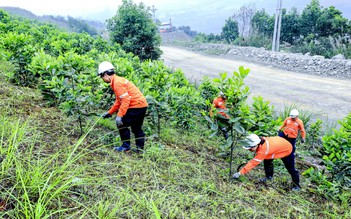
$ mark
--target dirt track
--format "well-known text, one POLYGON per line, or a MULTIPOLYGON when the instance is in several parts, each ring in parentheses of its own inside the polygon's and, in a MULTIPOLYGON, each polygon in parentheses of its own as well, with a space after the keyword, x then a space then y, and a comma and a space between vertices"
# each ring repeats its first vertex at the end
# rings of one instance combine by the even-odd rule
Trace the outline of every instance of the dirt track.
POLYGON ((307 110, 313 113, 317 117, 330 122, 341 119, 348 115, 351 111, 351 81, 327 78, 315 76, 288 71, 248 62, 215 56, 209 56, 203 55, 186 50, 172 47, 165 47, 161 47, 163 53, 162 58, 165 64, 174 68, 181 68, 187 78, 193 82, 200 82, 203 76, 218 77, 219 73, 224 72, 230 73, 237 70, 241 65, 251 70, 249 74, 245 79, 245 84, 249 86, 251 91, 250 97, 259 95, 270 102, 279 111, 283 110, 284 106, 288 106, 292 104, 297 104, 300 109, 307 110))

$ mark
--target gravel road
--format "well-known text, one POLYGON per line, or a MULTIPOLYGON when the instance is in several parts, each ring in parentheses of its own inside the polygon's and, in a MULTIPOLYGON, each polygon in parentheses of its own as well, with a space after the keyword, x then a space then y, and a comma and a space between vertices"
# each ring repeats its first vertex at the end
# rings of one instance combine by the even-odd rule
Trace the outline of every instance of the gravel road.
POLYGON ((162 58, 165 64, 173 68, 180 68, 188 79, 195 83, 200 82, 203 76, 218 77, 220 73, 224 72, 231 73, 238 70, 239 66, 243 66, 250 69, 250 73, 245 79, 245 84, 250 87, 251 94, 249 100, 254 96, 260 95, 266 100, 270 101, 277 111, 282 111, 284 107, 293 104, 298 105, 300 110, 306 110, 313 113, 316 118, 320 118, 325 121, 334 122, 347 116, 351 111, 351 81, 321 77, 293 72, 240 60, 236 60, 226 57, 205 55, 186 50, 173 47, 161 46, 163 53, 162 58))

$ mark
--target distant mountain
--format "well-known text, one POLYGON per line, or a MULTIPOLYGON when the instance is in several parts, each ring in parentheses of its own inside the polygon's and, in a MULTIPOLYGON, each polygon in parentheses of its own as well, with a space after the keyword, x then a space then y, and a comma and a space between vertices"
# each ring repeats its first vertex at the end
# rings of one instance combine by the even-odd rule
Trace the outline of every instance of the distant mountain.
POLYGON ((7 12, 16 16, 34 20, 37 20, 41 22, 47 22, 55 24, 60 27, 72 32, 86 32, 91 35, 97 35, 103 32, 106 32, 106 26, 103 22, 99 21, 95 21, 79 19, 68 16, 69 17, 47 15, 39 16, 38 16, 27 10, 21 8, 15 7, 0 7, 0 9, 2 9, 7 12))
POLYGON ((0 9, 1 9, 11 14, 30 19, 38 19, 38 16, 37 16, 31 12, 27 10, 16 7, 0 7, 0 9))

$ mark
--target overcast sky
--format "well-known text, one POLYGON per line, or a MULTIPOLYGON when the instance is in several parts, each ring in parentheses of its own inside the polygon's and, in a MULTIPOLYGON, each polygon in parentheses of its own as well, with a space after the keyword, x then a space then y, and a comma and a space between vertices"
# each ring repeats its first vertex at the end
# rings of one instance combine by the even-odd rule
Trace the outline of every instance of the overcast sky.
MULTIPOLYGON (((122 0, 61 0, 0 0, 0 6, 10 6, 19 7, 28 10, 37 15, 61 15, 80 16, 84 16, 87 14, 94 13, 102 11, 111 10, 116 11, 118 7, 122 2, 122 0)), ((154 6, 165 8, 169 5, 173 7, 180 4, 185 7, 193 7, 197 5, 203 1, 199 0, 186 0, 188 1, 180 0, 134 0, 135 3, 143 2, 149 6, 156 5, 154 6)))
MULTIPOLYGON (((202 32, 208 32, 219 33, 226 20, 237 10, 242 6, 253 2, 258 10, 264 8, 268 13, 272 14, 275 12, 277 0, 134 0, 135 3, 144 2, 144 4, 150 7, 154 5, 157 10, 155 14, 158 19, 162 22, 171 20, 175 26, 189 26, 194 30, 202 32)), ((28 10, 36 15, 54 15, 69 16, 86 19, 103 21, 114 16, 122 0, 34 0, 0 0, 0 6, 10 6, 17 7, 28 10)), ((344 17, 351 19, 351 0, 320 0, 321 6, 328 7, 331 5, 335 5, 337 9, 343 12, 344 17)), ((283 0, 283 7, 289 10, 293 7, 296 7, 300 13, 305 6, 311 2, 311 0, 283 0)))

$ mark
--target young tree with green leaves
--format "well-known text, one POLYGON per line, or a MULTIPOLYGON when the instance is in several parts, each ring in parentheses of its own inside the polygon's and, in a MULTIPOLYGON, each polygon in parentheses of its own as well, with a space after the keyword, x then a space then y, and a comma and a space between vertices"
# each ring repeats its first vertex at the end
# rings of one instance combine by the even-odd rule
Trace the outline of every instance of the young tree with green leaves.
POLYGON ((340 126, 341 126, 338 130, 334 129, 333 133, 325 135, 322 139, 323 143, 323 147, 321 148, 321 152, 323 156, 323 160, 325 164, 328 171, 332 174, 332 178, 337 181, 342 185, 347 186, 349 189, 351 186, 351 127, 351 113, 344 118, 344 119, 339 121, 340 126))
POLYGON ((312 0, 310 4, 305 7, 300 17, 300 25, 301 35, 306 36, 310 34, 316 35, 321 33, 318 31, 317 22, 322 12, 322 8, 319 2, 319 0, 312 0))
POLYGON ((294 44, 297 39, 299 39, 300 33, 300 29, 299 22, 300 16, 297 10, 297 8, 293 8, 288 12, 286 12, 286 9, 283 9, 282 21, 281 32, 281 40, 285 42, 287 42, 291 44, 294 44))
POLYGON ((317 27, 320 36, 324 36, 328 37, 329 36, 342 35, 346 33, 348 28, 348 19, 342 17, 342 12, 338 10, 333 6, 331 6, 328 8, 323 9, 320 17, 318 18, 317 23, 317 27))
POLYGON ((259 33, 261 33, 267 36, 271 36, 273 35, 274 25, 274 17, 269 15, 264 9, 257 11, 254 15, 251 21, 251 25, 253 26, 254 31, 256 31, 259 33))
POLYGON ((232 42, 237 38, 238 38, 239 34, 238 26, 238 22, 234 20, 230 17, 226 20, 224 27, 223 25, 222 30, 222 34, 221 32, 222 37, 226 40, 227 43, 231 43, 232 42))
POLYGON ((154 24, 153 20, 148 8, 142 3, 138 5, 134 3, 130 0, 123 0, 121 5, 118 9, 116 15, 107 21, 107 26, 110 32, 110 36, 112 41, 117 43, 121 45, 126 52, 130 52, 137 56, 142 60, 150 59, 155 60, 159 58, 162 53, 159 47, 161 42, 161 39, 156 24, 154 24))

